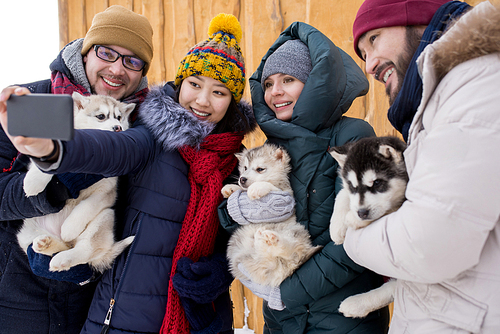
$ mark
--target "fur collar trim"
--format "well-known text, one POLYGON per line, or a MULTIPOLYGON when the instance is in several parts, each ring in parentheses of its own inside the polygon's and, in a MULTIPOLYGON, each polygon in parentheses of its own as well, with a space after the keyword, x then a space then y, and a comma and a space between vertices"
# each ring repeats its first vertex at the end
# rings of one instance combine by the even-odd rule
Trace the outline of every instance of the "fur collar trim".
POLYGON ((458 65, 472 59, 486 55, 500 52, 500 5, 493 5, 488 2, 480 4, 458 19, 437 43, 440 42, 431 58, 436 72, 437 78, 442 78, 452 69, 458 65))
MULTIPOLYGON (((162 145, 163 148, 168 151, 174 150, 186 145, 198 148, 203 141, 213 130, 215 125, 211 123, 199 120, 185 109, 177 102, 173 98, 162 86, 154 86, 140 107, 138 116, 139 120, 152 134, 155 140, 162 145)), ((254 117, 252 107, 243 100, 237 105, 251 125, 253 130, 256 126, 256 122, 254 117)), ((244 131, 244 122, 241 118, 234 126, 235 132, 239 132, 244 131)))

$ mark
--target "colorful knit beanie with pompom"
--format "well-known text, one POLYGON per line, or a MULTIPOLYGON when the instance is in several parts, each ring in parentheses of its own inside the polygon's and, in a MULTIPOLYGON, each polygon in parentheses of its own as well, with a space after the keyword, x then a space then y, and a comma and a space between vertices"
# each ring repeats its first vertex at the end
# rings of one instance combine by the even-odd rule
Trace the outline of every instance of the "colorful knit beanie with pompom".
POLYGON ((230 14, 221 13, 211 20, 208 31, 209 38, 195 45, 181 61, 178 70, 175 81, 175 85, 179 86, 184 79, 190 76, 204 76, 212 78, 224 84, 231 92, 236 102, 240 102, 245 86, 245 68, 244 61, 239 44, 242 37, 242 30, 239 22, 236 17, 230 14))

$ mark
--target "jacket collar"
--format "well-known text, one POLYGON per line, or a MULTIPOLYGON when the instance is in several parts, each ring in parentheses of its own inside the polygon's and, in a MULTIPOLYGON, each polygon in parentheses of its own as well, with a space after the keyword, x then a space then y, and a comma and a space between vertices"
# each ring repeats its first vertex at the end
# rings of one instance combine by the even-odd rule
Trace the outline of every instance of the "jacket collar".
MULTIPOLYGON (((202 142, 211 132, 216 127, 212 123, 201 121, 185 109, 174 99, 175 93, 173 86, 169 82, 163 86, 152 86, 146 100, 140 105, 138 119, 152 134, 155 140, 162 145, 163 148, 168 151, 174 150, 186 145, 194 147, 199 147, 202 142)), ((253 129, 256 125, 252 107, 242 99, 238 105, 238 107, 253 129)), ((243 121, 241 120, 234 124, 234 131, 239 132, 243 131, 243 121)))
POLYGON ((253 106, 258 123, 266 134, 280 136, 283 132, 283 127, 290 128, 290 132, 296 132, 296 128, 299 127, 311 132, 317 133, 323 129, 332 127, 348 110, 355 98, 366 94, 368 90, 368 82, 363 72, 351 57, 335 45, 330 39, 313 27, 303 22, 295 22, 282 32, 276 41, 267 52, 255 73, 249 79, 251 87, 253 106), (277 120, 272 110, 268 108, 264 100, 264 93, 261 86, 262 71, 267 58, 282 44, 291 39, 299 39, 309 47, 313 69, 294 108, 291 122, 287 123, 277 120))

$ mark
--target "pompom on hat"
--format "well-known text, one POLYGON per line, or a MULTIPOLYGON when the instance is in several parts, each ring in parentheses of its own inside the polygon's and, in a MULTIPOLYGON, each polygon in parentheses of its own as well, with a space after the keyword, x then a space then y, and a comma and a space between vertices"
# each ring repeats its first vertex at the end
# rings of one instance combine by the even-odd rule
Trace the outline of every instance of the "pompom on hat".
POLYGON ((245 86, 245 68, 244 61, 239 44, 242 37, 242 30, 240 24, 234 15, 221 13, 212 19, 209 26, 208 31, 209 38, 195 45, 187 54, 180 63, 174 84, 178 87, 184 79, 190 76, 204 76, 212 78, 224 84, 231 92, 236 102, 240 102, 245 86))
POLYGON ((93 45, 116 45, 125 48, 129 50, 146 63, 143 72, 144 77, 148 71, 153 55, 153 40, 152 42, 153 31, 152 27, 148 19, 144 16, 136 13, 118 5, 113 5, 102 12, 95 15, 93 19, 92 24, 84 39, 81 54, 86 55, 93 45))
POLYGON ((354 48, 357 55, 362 58, 358 47, 358 43, 361 36, 367 32, 376 29, 397 26, 405 26, 428 25, 437 10, 444 4, 451 0, 365 0, 358 11, 353 26, 354 48))

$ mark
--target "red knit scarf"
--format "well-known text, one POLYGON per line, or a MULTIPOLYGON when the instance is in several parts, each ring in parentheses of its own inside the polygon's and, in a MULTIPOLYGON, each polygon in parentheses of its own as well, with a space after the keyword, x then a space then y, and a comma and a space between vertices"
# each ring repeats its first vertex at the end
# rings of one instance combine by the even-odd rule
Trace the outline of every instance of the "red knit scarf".
POLYGON ((180 233, 179 239, 174 253, 169 285, 166 312, 160 333, 165 334, 185 334, 190 332, 189 324, 184 314, 179 297, 172 284, 172 278, 176 271, 176 265, 178 260, 183 257, 188 257, 196 262, 200 257, 210 255, 213 251, 219 224, 217 209, 222 200, 221 191, 224 179, 228 177, 237 165, 237 160, 233 154, 240 150, 243 135, 234 133, 224 133, 207 136, 199 150, 185 146, 179 150, 182 156, 189 166, 188 180, 191 186, 191 195, 187 210, 180 233))

